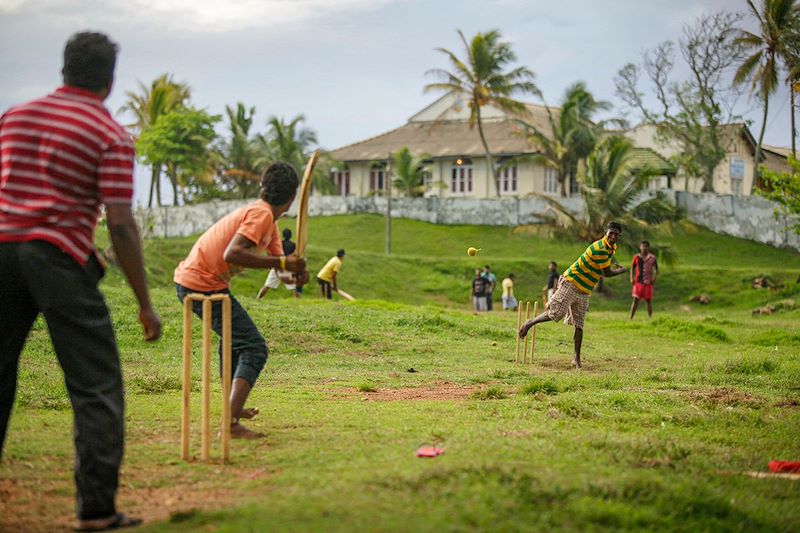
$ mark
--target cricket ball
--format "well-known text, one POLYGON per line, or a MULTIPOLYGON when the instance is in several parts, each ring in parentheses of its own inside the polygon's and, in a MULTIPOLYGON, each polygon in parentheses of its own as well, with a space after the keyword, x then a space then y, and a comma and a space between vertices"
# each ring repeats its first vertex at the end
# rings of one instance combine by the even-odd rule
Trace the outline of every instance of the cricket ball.
POLYGON ((470 256, 474 256, 477 254, 478 250, 478 249, 473 247, 469 247, 467 250, 467 254, 470 256))

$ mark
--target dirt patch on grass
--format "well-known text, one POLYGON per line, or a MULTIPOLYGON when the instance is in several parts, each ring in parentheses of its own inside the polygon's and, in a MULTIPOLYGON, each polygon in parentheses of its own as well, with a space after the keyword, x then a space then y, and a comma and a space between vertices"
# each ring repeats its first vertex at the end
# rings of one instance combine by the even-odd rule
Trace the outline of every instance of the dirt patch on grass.
POLYGON ((787 399, 782 400, 775 403, 775 407, 784 408, 795 408, 800 407, 800 402, 796 399, 787 398, 787 399))
POLYGON ((744 392, 729 388, 725 387, 702 391, 694 391, 687 393, 692 400, 710 405, 735 406, 741 406, 757 408, 762 406, 764 402, 762 398, 744 392))
POLYGON ((355 389, 350 390, 348 396, 358 395, 369 401, 392 401, 415 400, 461 400, 470 398, 473 393, 480 390, 480 387, 459 385, 448 382, 440 382, 428 386, 386 389, 380 389, 370 392, 362 392, 355 389))
MULTIPOLYGON (((117 507, 120 512, 144 519, 146 524, 168 520, 176 520, 193 515, 196 511, 209 511, 242 504, 244 495, 220 486, 213 482, 199 482, 180 477, 165 479, 164 475, 169 466, 156 470, 140 469, 123 469, 117 500, 117 507), (155 482, 169 486, 146 486, 155 482)), ((75 524, 75 487, 70 477, 43 483, 37 477, 29 479, 0 478, 0 531, 51 532, 72 531, 75 524)), ((265 475, 264 470, 243 469, 219 466, 219 473, 227 479, 232 476, 242 479, 255 479, 265 475)))

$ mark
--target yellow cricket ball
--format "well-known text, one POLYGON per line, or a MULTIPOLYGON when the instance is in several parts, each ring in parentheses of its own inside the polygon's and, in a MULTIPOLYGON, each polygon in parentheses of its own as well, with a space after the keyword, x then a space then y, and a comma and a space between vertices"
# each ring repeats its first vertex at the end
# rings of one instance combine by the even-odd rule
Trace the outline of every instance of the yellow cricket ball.
POLYGON ((470 256, 474 256, 479 252, 477 251, 481 250, 474 247, 469 247, 467 251, 467 254, 470 256))

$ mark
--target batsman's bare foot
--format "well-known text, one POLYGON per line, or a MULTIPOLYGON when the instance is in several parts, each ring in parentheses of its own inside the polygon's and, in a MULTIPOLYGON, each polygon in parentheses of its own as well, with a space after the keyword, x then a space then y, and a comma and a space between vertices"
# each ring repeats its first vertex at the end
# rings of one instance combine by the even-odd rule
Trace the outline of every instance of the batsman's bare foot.
POLYGON ((231 437, 238 439, 257 439, 265 436, 262 434, 248 429, 244 426, 237 422, 231 423, 231 437))
POLYGON ((258 415, 260 412, 258 408, 243 408, 239 416, 240 418, 247 419, 251 419, 258 415))

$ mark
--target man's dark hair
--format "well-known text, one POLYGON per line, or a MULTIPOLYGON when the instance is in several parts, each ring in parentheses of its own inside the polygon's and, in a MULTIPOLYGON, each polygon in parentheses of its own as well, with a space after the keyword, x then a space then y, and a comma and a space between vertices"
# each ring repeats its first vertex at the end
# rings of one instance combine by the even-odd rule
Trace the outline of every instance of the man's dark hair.
POLYGON ((551 266, 557 267, 557 263, 554 261, 550 261, 548 265, 548 266, 553 265, 551 266))
POLYGON ((284 240, 288 240, 291 239, 292 235, 292 231, 288 228, 285 228, 282 233, 282 235, 284 240))
POLYGON ((345 250, 343 249, 339 249, 336 254, 337 256, 337 257, 341 258, 341 257, 345 256, 345 250))
POLYGON ((647 244, 648 248, 650 246, 650 242, 646 240, 642 240, 640 243, 640 245, 643 244, 647 244))
POLYGON ((485 265, 484 268, 487 269, 491 269, 490 265, 485 265))
POLYGON ((514 278, 515 276, 515 274, 514 273, 510 273, 508 277, 510 278, 514 278))
POLYGON ((85 89, 96 93, 109 87, 113 79, 118 46, 104 34, 95 32, 80 32, 72 36, 66 44, 64 51, 64 59, 62 71, 64 85, 85 89))
POLYGON ((618 233, 622 233, 622 226, 619 222, 613 221, 609 222, 606 228, 607 231, 610 230, 614 231, 618 233))
POLYGON ((299 180, 295 169, 287 163, 278 161, 273 163, 263 172, 261 180, 261 198, 270 205, 277 206, 283 205, 290 201, 299 186, 299 180))

